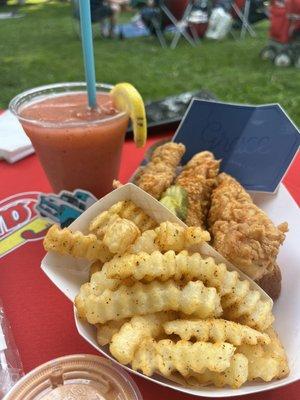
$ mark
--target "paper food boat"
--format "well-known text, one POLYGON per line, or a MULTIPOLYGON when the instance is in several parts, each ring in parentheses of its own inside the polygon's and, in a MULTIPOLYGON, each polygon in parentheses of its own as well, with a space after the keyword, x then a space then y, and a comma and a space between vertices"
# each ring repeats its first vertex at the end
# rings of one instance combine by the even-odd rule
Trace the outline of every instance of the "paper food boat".
MULTIPOLYGON (((158 375, 147 377, 140 373, 132 370, 128 367, 123 367, 133 373, 158 384, 186 393, 198 396, 215 397, 223 397, 236 396, 268 390, 285 385, 300 379, 300 320, 299 316, 300 304, 300 291, 298 287, 300 280, 300 269, 298 265, 300 257, 300 247, 298 242, 300 235, 300 219, 298 207, 282 184, 276 197, 261 194, 256 195, 255 202, 268 213, 275 223, 285 221, 289 223, 290 230, 278 258, 278 262, 282 269, 283 281, 281 296, 274 306, 274 313, 276 318, 275 327, 279 334, 288 355, 291 372, 289 376, 284 379, 267 383, 259 382, 246 384, 239 389, 224 388, 220 389, 210 386, 198 388, 183 387, 158 375)), ((130 200, 134 202, 159 223, 168 220, 185 226, 186 225, 156 200, 133 184, 129 183, 109 194, 94 204, 88 209, 76 220, 69 226, 73 231, 78 230, 87 234, 89 222, 97 215, 119 201, 124 200, 130 200)), ((88 281, 88 275, 90 262, 80 261, 68 256, 62 256, 49 252, 42 261, 42 268, 54 284, 72 301, 78 293, 81 285, 88 281)), ((79 334, 88 342, 101 353, 115 362, 118 362, 109 354, 108 346, 100 347, 96 341, 96 328, 78 319, 75 312, 74 317, 79 334)), ((200 246, 201 252, 207 255, 211 255, 219 262, 224 262, 224 258, 209 245, 205 244, 200 246)), ((268 297, 260 288, 263 297, 268 297)), ((230 268, 235 268, 227 262, 230 268)), ((257 284, 251 283, 257 288, 257 284)))

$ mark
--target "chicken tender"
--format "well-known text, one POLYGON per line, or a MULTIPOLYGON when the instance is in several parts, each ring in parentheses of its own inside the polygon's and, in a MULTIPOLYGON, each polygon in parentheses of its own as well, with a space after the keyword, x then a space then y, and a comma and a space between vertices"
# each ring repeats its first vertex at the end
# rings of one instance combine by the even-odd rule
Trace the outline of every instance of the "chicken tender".
POLYGON ((216 161, 212 153, 207 151, 203 151, 195 155, 187 164, 176 180, 176 184, 182 187, 186 190, 188 197, 188 205, 187 216, 185 221, 188 226, 200 226, 205 228, 207 215, 209 208, 212 189, 216 186, 216 178, 218 174, 220 161, 216 161))
MULTIPOLYGON (((218 178, 218 186, 214 190, 212 194, 211 205, 208 222, 210 231, 212 235, 212 244, 215 249, 254 280, 258 281, 266 274, 275 269, 276 259, 279 249, 285 238, 285 234, 288 229, 287 222, 276 227, 266 214, 254 204, 251 198, 241 185, 233 178, 223 172, 218 178)), ((280 285, 280 274, 274 274, 274 276, 279 278, 280 285)), ((278 295, 279 290, 275 291, 278 295)))
POLYGON ((156 148, 153 153, 150 161, 142 171, 136 182, 139 187, 157 199, 159 199, 163 193, 172 183, 175 177, 177 167, 185 151, 185 145, 169 142, 156 148))

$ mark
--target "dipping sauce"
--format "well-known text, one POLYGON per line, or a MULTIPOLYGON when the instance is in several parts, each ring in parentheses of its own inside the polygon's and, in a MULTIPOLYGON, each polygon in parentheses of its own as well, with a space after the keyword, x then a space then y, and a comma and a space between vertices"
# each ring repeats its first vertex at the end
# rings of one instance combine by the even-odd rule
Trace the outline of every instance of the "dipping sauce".
POLYGON ((59 358, 51 361, 38 367, 22 378, 4 398, 3 400, 117 400, 143 400, 138 388, 133 380, 124 370, 105 358, 89 355, 72 355, 59 358))

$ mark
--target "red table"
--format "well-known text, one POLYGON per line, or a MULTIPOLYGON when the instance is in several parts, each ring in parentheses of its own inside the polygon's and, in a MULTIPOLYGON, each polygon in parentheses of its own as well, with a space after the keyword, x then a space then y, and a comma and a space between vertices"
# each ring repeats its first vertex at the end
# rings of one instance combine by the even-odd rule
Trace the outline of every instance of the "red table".
MULTIPOLYGON (((40 269, 40 262, 45 253, 42 246, 42 241, 38 240, 22 246, 0 259, 0 296, 3 301, 23 363, 26 372, 39 365, 51 359, 68 354, 79 353, 88 353, 97 354, 95 350, 80 337, 76 330, 73 318, 72 304, 49 280, 40 269)), ((0 200, 20 192, 33 191, 52 192, 44 173, 35 155, 33 155, 13 165, 9 165, 5 161, 0 162, 0 200)), ((189 396, 156 385, 134 376, 145 400, 161 399, 188 400, 189 396)), ((131 141, 127 141, 124 148, 120 180, 125 183, 143 158, 144 150, 138 150, 131 141)), ((273 400, 300 400, 300 381, 286 387, 272 391, 243 397, 247 400, 260 400, 264 399, 273 400)), ((285 183, 291 193, 300 205, 300 153, 285 178, 285 183)), ((161 137, 157 136, 150 138, 148 146, 161 137)))

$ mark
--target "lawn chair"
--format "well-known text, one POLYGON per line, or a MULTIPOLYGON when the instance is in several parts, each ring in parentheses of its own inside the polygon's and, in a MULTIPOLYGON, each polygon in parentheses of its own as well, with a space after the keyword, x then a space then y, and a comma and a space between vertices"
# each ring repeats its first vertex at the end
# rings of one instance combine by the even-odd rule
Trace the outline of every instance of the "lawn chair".
MULTIPOLYGON (((150 23, 148 27, 151 33, 156 35, 162 47, 168 47, 164 34, 165 31, 174 31, 174 36, 170 46, 173 50, 177 45, 181 37, 185 38, 190 45, 194 46, 198 38, 197 32, 189 24, 188 20, 191 14, 194 1, 188 0, 157 0, 157 7, 151 11, 149 9, 149 15, 152 14, 148 20, 150 23)), ((143 14, 142 10, 143 19, 145 20, 145 9, 143 14)))
POLYGON ((252 27, 249 22, 249 16, 250 10, 251 0, 235 0, 232 4, 232 15, 234 19, 239 19, 242 23, 240 37, 244 39, 247 32, 253 37, 256 37, 256 33, 254 29, 252 27))
POLYGON ((189 24, 189 19, 193 10, 194 0, 183 0, 175 2, 174 0, 165 0, 161 2, 161 8, 163 12, 175 28, 175 33, 172 41, 170 47, 173 49, 175 49, 181 37, 185 38, 188 43, 193 47, 199 39, 196 31, 193 26, 194 25, 189 24))

